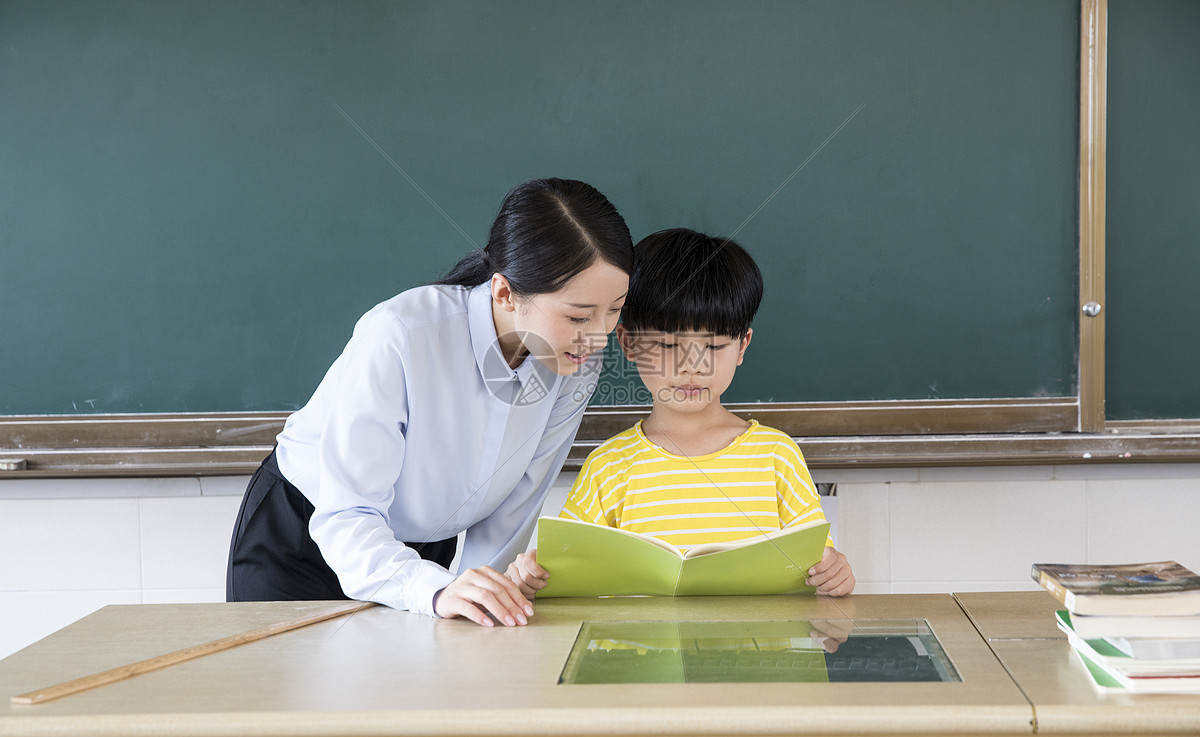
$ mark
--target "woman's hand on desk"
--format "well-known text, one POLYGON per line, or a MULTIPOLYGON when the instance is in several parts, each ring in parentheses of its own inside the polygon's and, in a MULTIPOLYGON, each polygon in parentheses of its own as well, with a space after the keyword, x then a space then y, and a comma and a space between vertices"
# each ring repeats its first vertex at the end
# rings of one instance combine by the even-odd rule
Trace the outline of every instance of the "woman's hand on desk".
POLYGON ((855 580, 852 569, 845 556, 834 548, 827 546, 824 550, 821 560, 810 569, 806 584, 815 587, 819 593, 831 596, 843 596, 852 593, 855 585, 855 580))
POLYGON ((523 595, 529 600, 533 600, 537 591, 546 587, 549 573, 536 562, 536 549, 517 555, 516 559, 508 568, 505 575, 517 585, 523 595))
POLYGON ((434 603, 435 612, 441 617, 448 618, 463 616, 483 626, 493 626, 489 613, 498 621, 508 626, 526 625, 528 616, 533 614, 532 608, 515 583, 490 567, 485 566, 464 572, 438 593, 434 603))

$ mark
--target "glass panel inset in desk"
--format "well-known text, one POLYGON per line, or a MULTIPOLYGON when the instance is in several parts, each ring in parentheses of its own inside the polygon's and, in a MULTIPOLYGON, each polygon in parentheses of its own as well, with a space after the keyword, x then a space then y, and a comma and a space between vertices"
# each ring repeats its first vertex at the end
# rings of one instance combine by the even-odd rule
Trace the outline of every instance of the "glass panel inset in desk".
POLYGON ((560 684, 748 682, 918 682, 961 681, 959 676, 925 619, 877 619, 873 620, 793 621, 734 621, 688 622, 660 621, 584 622, 559 679, 560 684))

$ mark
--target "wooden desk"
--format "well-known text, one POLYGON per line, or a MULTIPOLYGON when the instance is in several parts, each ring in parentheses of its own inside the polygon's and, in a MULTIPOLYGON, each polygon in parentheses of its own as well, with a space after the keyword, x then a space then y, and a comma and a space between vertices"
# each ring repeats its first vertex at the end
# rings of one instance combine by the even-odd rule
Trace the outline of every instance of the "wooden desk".
POLYGON ((1200 695, 1101 695, 1094 690, 1083 667, 1072 653, 1066 637, 1054 624, 1053 612, 1061 607, 1051 596, 1042 592, 956 594, 955 598, 972 619, 981 634, 1020 687, 1031 704, 1036 731, 1040 734, 1200 734, 1200 695))
POLYGON ((1034 610, 1054 611, 1049 596, 1014 595, 1011 610, 1000 600, 971 599, 980 595, 860 595, 837 601, 807 597, 703 597, 680 599, 547 600, 537 603, 537 615, 528 627, 484 629, 464 621, 436 620, 378 607, 41 705, 13 706, 8 696, 291 617, 298 610, 322 604, 222 604, 109 606, 0 662, 0 735, 304 735, 809 734, 1031 734, 1036 715, 1057 731, 1146 722, 1162 733, 1200 731, 1200 697, 1124 697, 1116 707, 1097 697, 1070 658, 1057 640, 988 640, 978 632, 1002 632, 1005 621, 1035 623, 1034 610), (582 621, 839 619, 926 618, 963 679, 958 683, 894 683, 557 685, 558 678, 582 621), (1174 717, 1154 717, 1164 705, 1174 717))

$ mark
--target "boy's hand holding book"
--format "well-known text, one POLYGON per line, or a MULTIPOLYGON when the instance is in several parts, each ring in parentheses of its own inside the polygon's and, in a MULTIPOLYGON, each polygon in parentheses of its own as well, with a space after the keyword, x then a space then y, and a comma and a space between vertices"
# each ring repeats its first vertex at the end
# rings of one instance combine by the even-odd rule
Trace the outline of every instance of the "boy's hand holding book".
POLYGON ((506 570, 505 575, 517 585, 521 592, 528 600, 533 600, 537 591, 546 587, 549 573, 536 562, 536 549, 519 554, 514 562, 506 570))
POLYGON ((852 593, 856 582, 850 565, 845 555, 833 548, 828 546, 824 548, 821 560, 810 568, 805 583, 817 589, 818 593, 833 596, 843 596, 852 593))

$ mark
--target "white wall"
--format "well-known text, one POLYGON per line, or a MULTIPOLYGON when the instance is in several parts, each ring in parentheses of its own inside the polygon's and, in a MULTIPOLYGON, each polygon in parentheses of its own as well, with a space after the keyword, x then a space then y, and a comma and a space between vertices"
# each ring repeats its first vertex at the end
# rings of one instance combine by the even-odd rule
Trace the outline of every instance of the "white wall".
MULTIPOLYGON (((837 482, 837 496, 823 500, 834 523, 834 540, 852 561, 859 582, 856 593, 895 593, 1034 589, 1028 570, 1033 562, 1127 562, 1173 559, 1200 571, 1200 464, 1126 465, 943 469, 827 470, 813 473, 818 482, 837 482)), ((246 476, 160 479, 0 480, 0 658, 110 603, 206 602, 223 600, 227 549, 246 476)), ((574 476, 564 473, 547 504, 547 513, 556 513, 574 476)))

